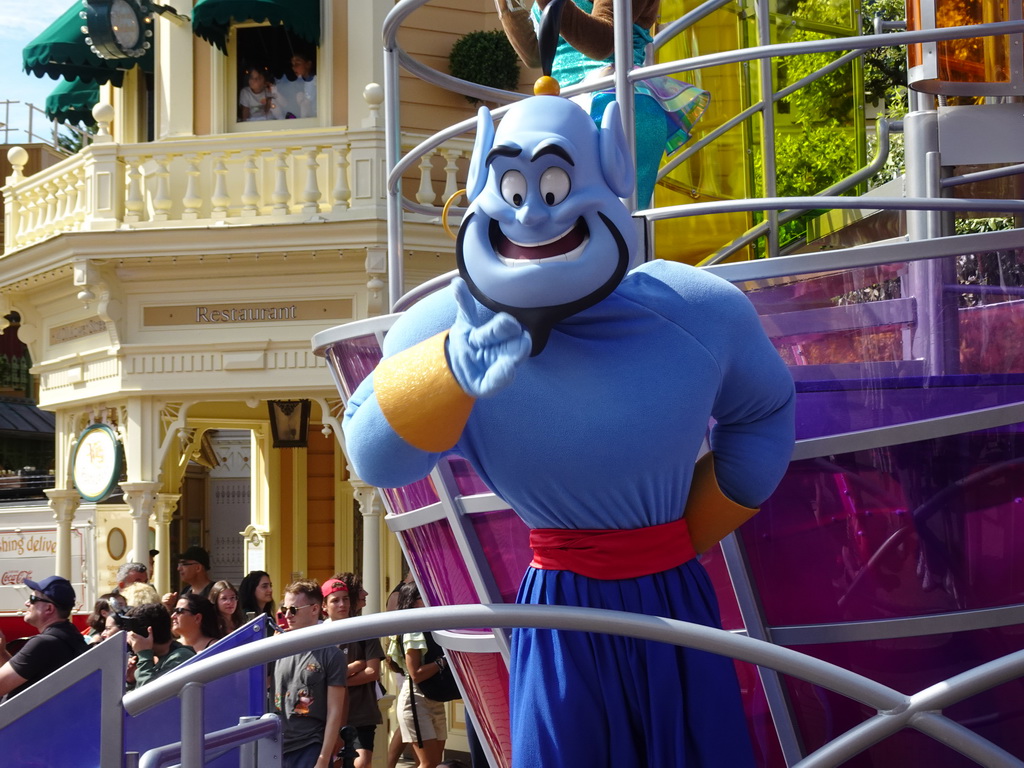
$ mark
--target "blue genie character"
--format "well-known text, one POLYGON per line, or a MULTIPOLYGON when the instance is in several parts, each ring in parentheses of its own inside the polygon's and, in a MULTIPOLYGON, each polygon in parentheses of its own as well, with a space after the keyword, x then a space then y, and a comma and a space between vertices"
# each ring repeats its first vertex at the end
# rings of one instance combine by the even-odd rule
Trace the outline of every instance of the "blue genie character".
MULTIPOLYGON (((579 106, 558 96, 539 95, 513 105, 496 129, 487 108, 481 108, 467 189, 471 200, 456 247, 460 278, 400 316, 384 342, 384 359, 351 397, 343 424, 349 458, 361 479, 384 488, 404 485, 424 477, 445 453, 461 454, 530 527, 534 557, 517 595, 520 603, 586 606, 644 613, 719 627, 718 609, 708 575, 695 557, 754 513, 779 482, 788 464, 793 438, 793 382, 745 296, 729 283, 691 266, 656 260, 638 266, 633 220, 619 199, 630 191, 635 177, 615 103, 608 105, 599 128, 579 106), (706 438, 712 451, 696 461, 706 438)), ((671 767, 750 766, 754 764, 732 661, 706 652, 591 633, 523 629, 513 631, 511 677, 513 766, 671 767)))

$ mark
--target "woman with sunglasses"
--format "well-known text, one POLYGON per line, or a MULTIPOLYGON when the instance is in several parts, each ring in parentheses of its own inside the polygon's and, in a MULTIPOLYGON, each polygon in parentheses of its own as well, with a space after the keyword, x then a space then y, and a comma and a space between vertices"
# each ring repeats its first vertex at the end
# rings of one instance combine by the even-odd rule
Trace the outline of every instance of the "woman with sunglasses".
POLYGON ((210 601, 216 608, 218 624, 221 636, 225 636, 242 626, 245 622, 245 616, 240 606, 238 598, 238 592, 230 582, 222 580, 216 582, 210 592, 210 601))
POLYGON ((221 634, 218 626, 216 610, 210 601, 196 593, 190 593, 178 599, 176 606, 171 612, 173 633, 180 639, 181 643, 198 653, 209 647, 221 634))

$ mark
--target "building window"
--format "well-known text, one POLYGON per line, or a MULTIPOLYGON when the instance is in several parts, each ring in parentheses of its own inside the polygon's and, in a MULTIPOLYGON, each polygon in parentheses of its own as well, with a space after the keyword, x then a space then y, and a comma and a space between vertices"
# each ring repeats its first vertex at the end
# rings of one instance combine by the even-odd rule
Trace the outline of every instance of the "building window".
POLYGON ((241 126, 254 128, 275 120, 308 120, 313 123, 318 114, 317 64, 318 49, 290 33, 284 26, 235 26, 234 42, 236 122, 241 126))

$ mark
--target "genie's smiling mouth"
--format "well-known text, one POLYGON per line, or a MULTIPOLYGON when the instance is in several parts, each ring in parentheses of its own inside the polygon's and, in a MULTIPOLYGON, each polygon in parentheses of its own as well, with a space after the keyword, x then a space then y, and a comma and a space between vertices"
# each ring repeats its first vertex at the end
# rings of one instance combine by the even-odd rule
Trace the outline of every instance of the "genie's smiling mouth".
POLYGON ((573 226, 561 234, 547 241, 530 244, 513 241, 505 235, 497 221, 492 219, 489 230, 489 238, 492 246, 505 266, 515 267, 530 263, 534 264, 556 262, 568 262, 577 260, 585 249, 589 241, 589 230, 585 221, 581 216, 573 226))

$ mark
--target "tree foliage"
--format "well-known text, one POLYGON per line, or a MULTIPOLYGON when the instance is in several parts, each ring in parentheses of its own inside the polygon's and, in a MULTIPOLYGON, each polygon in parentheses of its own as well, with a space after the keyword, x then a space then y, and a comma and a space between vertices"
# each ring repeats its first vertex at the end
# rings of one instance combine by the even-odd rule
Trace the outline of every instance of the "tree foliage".
MULTIPOLYGON (((891 46, 866 50, 864 58, 864 84, 866 100, 876 106, 885 99, 892 88, 907 85, 906 57, 906 46, 891 46)), ((862 34, 874 34, 874 18, 878 16, 887 21, 896 21, 905 20, 905 0, 863 0, 862 11, 862 34)))

